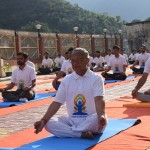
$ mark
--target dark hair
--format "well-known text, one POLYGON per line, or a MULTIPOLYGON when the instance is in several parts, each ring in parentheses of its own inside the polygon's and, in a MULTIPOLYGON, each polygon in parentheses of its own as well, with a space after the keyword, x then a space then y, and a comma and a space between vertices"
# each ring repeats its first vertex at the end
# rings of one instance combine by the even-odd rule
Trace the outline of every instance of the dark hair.
POLYGON ((28 57, 28 55, 22 52, 17 53, 17 56, 21 56, 20 55, 24 57, 26 60, 28 57))
POLYGON ((71 47, 68 49, 68 52, 72 52, 74 49, 75 48, 71 47))
POLYGON ((48 52, 44 52, 44 54, 48 54, 49 56, 49 53, 48 52))
POLYGON ((95 52, 100 54, 100 51, 97 51, 95 52))
POLYGON ((68 54, 68 50, 67 52, 64 53, 67 54, 68 54))
POLYGON ((114 44, 113 49, 118 49, 119 51, 120 47, 118 45, 115 45, 114 44))

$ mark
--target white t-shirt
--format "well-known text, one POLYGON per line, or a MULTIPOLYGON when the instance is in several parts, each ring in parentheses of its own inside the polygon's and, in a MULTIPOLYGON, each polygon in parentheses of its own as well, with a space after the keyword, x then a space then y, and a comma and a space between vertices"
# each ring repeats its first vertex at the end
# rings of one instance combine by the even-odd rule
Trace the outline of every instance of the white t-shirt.
POLYGON ((95 57, 93 61, 96 65, 96 67, 103 67, 102 63, 104 63, 105 62, 104 57, 100 56, 99 58, 97 57, 95 57))
POLYGON ((146 62, 145 64, 144 73, 150 73, 150 57, 146 62))
POLYGON ((13 72, 11 78, 11 82, 15 83, 16 85, 17 83, 17 88, 20 89, 27 87, 28 87, 32 84, 32 80, 35 80, 36 78, 35 70, 31 67, 27 65, 22 69, 24 70, 19 69, 19 67, 16 68, 13 72))
POLYGON ((110 55, 106 55, 105 58, 105 62, 108 64, 110 60, 110 58, 113 58, 111 57, 115 55, 112 54, 110 55))
POLYGON ((88 64, 90 68, 92 67, 93 57, 89 56, 89 64, 88 64))
POLYGON ((26 65, 27 65, 31 67, 35 70, 35 66, 34 63, 28 60, 26 63, 26 65))
POLYGON ((94 98, 97 96, 104 96, 104 83, 103 79, 101 75, 96 74, 88 69, 84 76, 80 76, 74 72, 71 74, 66 76, 62 81, 59 88, 55 98, 54 101, 63 104, 66 102, 67 110, 69 116, 73 122, 77 124, 83 120, 89 115, 96 113, 95 103, 94 98))
POLYGON ((55 62, 57 67, 61 68, 62 65, 64 60, 66 59, 62 56, 60 57, 56 57, 54 61, 55 62))
POLYGON ((65 73, 67 74, 65 75, 70 74, 73 72, 72 65, 70 61, 71 60, 65 60, 62 65, 61 70, 62 71, 65 73))
POLYGON ((50 68, 53 66, 53 60, 50 58, 46 59, 45 57, 42 61, 42 66, 50 68))
POLYGON ((124 56, 126 60, 127 61, 128 61, 128 57, 127 54, 123 53, 122 56, 124 56))
POLYGON ((150 56, 150 54, 148 53, 142 53, 138 55, 136 60, 140 61, 139 62, 139 64, 140 68, 144 68, 145 66, 146 61, 147 61, 150 56))
POLYGON ((136 59, 136 55, 138 54, 135 54, 131 53, 129 57, 130 62, 131 61, 135 61, 136 59))
POLYGON ((125 57, 120 54, 118 58, 117 58, 114 56, 111 58, 108 64, 108 66, 111 66, 111 68, 113 71, 113 73, 117 73, 124 72, 123 66, 126 65, 127 65, 127 63, 125 57))

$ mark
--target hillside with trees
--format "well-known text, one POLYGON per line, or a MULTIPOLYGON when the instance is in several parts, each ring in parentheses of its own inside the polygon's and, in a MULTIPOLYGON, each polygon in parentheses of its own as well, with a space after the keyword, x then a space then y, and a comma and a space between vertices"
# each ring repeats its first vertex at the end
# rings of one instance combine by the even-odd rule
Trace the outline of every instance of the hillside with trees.
POLYGON ((79 33, 88 33, 86 34, 94 33, 99 34, 103 33, 103 29, 106 28, 113 33, 117 31, 121 28, 122 24, 121 18, 119 16, 113 17, 107 16, 109 15, 105 13, 103 14, 94 13, 90 11, 82 9, 77 5, 75 4, 73 5, 68 2, 64 0, 10 0, 0 0, 0 28, 3 29, 21 30, 26 31, 36 31, 35 26, 39 22, 42 26, 41 31, 44 32, 48 32, 69 33, 73 33, 73 27, 78 25, 79 29, 79 33))

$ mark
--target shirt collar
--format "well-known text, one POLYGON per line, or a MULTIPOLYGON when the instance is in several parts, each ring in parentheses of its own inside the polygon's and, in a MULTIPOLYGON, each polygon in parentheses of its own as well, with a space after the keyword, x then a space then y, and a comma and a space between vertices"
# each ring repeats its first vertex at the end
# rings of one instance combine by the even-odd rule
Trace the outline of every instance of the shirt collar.
POLYGON ((22 69, 19 68, 19 66, 18 66, 18 70, 20 70, 21 71, 26 69, 27 67, 27 65, 24 65, 26 66, 22 69))
POLYGON ((75 71, 72 73, 75 80, 76 79, 84 77, 90 77, 91 72, 89 68, 88 68, 86 72, 83 76, 78 75, 75 71))

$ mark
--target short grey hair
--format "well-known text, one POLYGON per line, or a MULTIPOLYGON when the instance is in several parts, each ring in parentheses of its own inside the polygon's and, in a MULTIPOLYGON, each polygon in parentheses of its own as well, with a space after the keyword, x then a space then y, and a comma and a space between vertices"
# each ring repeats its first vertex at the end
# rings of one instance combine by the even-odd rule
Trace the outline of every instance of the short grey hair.
POLYGON ((75 48, 73 51, 73 53, 77 51, 78 51, 84 54, 86 58, 89 58, 89 52, 84 48, 78 47, 80 48, 75 48))

